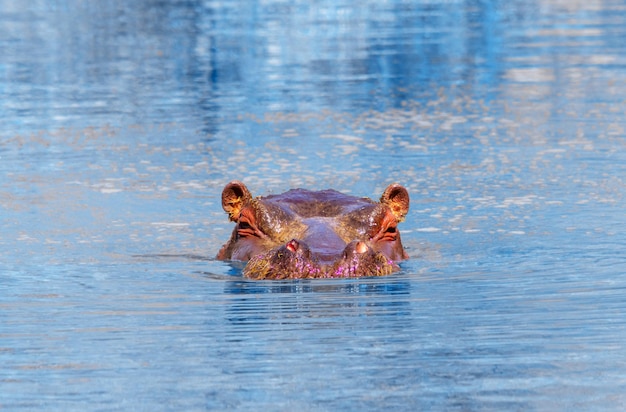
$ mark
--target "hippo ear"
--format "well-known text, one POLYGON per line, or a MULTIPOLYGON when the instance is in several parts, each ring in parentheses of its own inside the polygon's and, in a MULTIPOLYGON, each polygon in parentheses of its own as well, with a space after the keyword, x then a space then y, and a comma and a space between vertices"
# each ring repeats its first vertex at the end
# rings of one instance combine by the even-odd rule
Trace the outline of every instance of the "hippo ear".
POLYGON ((389 207, 396 218, 399 222, 403 221, 409 209, 409 205, 410 201, 408 192, 402 185, 396 184, 390 184, 385 190, 380 199, 381 203, 389 207))
POLYGON ((246 203, 251 200, 251 195, 245 184, 239 181, 232 181, 225 186, 222 192, 222 206, 224 210, 229 216, 229 220, 234 221, 238 219, 241 210, 246 203))

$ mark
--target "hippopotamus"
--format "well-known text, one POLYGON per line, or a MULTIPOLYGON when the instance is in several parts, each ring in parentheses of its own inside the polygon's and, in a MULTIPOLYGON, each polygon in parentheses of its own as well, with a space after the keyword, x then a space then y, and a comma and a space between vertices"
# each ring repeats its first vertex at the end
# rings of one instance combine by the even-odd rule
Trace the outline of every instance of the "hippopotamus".
POLYGON ((404 220, 409 210, 409 193, 401 184, 390 184, 384 191, 378 202, 365 198, 347 195, 334 190, 313 191, 302 189, 293 189, 281 194, 253 197, 245 184, 239 181, 232 181, 225 186, 222 192, 222 207, 230 220, 236 224, 231 236, 218 253, 216 259, 247 261, 242 275, 252 279, 342 278, 387 275, 399 270, 398 262, 409 258, 402 245, 398 224, 404 220))

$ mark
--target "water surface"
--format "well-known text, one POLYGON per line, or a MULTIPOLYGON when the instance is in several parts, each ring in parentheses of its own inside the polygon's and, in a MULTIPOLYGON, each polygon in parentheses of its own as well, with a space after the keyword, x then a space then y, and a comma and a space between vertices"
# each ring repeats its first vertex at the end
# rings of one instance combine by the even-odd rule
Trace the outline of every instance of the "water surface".
POLYGON ((0 229, 0 409, 15 410, 560 410, 622 410, 626 405, 626 252, 625 178, 626 174, 626 6, 620 1, 574 2, 546 1, 484 3, 460 0, 447 2, 209 2, 33 2, 27 5, 1 2, 0 23, 0 229), (255 282, 241 278, 242 265, 212 260, 232 229, 220 205, 221 188, 231 179, 243 180, 255 195, 278 193, 293 187, 336 190, 376 199, 390 182, 404 183, 411 195, 411 210, 400 231, 411 259, 393 276, 373 279, 255 282))

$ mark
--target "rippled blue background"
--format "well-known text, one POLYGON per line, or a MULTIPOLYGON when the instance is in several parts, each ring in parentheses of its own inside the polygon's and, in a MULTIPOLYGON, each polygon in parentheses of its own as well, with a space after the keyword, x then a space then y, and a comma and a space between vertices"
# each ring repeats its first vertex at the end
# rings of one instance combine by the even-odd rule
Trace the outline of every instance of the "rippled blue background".
POLYGON ((181 1, 160 1, 104 2, 58 1, 0 2, 0 410, 623 410, 626 405, 626 270, 624 197, 626 193, 626 4, 622 1, 318 1, 181 1), (400 231, 411 260, 403 263, 401 272, 385 278, 254 283, 241 277, 241 265, 212 260, 232 229, 220 205, 221 188, 232 179, 243 180, 256 196, 297 187, 335 190, 376 198, 393 180, 406 185, 411 195, 411 210, 400 231))

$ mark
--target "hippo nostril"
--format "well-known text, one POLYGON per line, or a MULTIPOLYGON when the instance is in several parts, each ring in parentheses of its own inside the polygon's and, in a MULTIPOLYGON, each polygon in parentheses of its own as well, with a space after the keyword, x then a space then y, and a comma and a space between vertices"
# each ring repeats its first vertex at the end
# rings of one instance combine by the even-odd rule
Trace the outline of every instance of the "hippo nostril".
POLYGON ((356 253, 361 254, 362 254, 368 251, 368 246, 363 242, 360 241, 356 243, 355 248, 356 253))
POLYGON ((297 240, 293 239, 287 243, 286 246, 287 249, 294 253, 299 249, 299 243, 297 240))

